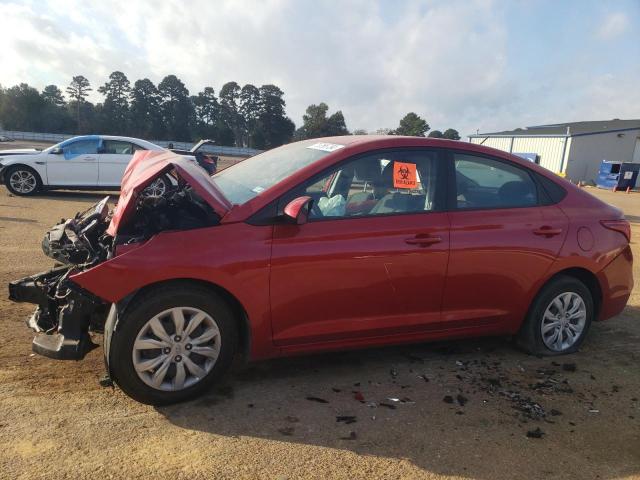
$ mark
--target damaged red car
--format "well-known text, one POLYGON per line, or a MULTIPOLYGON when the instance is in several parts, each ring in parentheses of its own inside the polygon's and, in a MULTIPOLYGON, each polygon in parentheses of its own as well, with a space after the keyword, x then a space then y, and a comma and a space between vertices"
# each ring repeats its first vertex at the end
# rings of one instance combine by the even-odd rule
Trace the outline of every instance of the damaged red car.
POLYGON ((622 213, 548 171, 504 152, 456 141, 403 137, 348 136, 296 142, 253 157, 210 176, 194 163, 169 152, 139 152, 127 169, 116 208, 109 212, 108 199, 52 228, 43 241, 43 251, 60 263, 52 270, 10 283, 10 299, 39 305, 27 324, 36 331, 33 351, 57 359, 80 359, 94 346, 91 332, 104 332, 104 356, 109 375, 122 390, 140 402, 162 404, 184 400, 202 392, 226 371, 238 353, 252 360, 322 351, 488 335, 511 335, 525 351, 543 356, 576 352, 593 321, 607 319, 623 311, 633 285, 629 225, 622 213), (166 174, 176 180, 161 197, 140 194, 152 181, 166 174))

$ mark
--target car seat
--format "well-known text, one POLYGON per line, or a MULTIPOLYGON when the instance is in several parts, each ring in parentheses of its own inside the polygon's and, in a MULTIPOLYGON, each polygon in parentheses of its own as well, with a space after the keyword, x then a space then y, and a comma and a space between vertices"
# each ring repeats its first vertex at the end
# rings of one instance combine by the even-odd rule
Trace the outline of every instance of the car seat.
POLYGON ((535 205, 536 195, 531 182, 517 181, 510 181, 501 186, 498 191, 498 197, 502 205, 512 206, 514 207, 535 205))

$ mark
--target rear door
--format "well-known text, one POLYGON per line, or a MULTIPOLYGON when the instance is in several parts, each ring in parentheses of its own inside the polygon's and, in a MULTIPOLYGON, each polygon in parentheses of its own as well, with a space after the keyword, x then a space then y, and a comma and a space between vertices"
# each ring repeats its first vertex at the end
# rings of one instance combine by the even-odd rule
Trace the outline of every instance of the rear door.
POLYGON ((128 141, 114 140, 104 139, 99 156, 99 176, 98 181, 99 185, 112 187, 120 185, 125 170, 133 155, 136 150, 141 148, 128 141))
POLYGON ((60 153, 47 155, 47 177, 49 185, 60 186, 96 186, 98 179, 98 152, 99 138, 95 137, 75 140, 62 145, 60 153))
POLYGON ((319 176, 283 198, 280 208, 297 196, 310 195, 315 199, 308 223, 303 225, 279 224, 274 227, 270 289, 274 340, 280 346, 347 341, 385 335, 415 334, 439 327, 441 303, 449 249, 449 220, 444 208, 444 176, 444 166, 436 150, 408 151, 397 150, 371 154, 350 160, 319 176))
POLYGON ((443 303, 443 320, 453 327, 495 326, 499 329, 516 325, 522 320, 522 312, 526 309, 533 288, 553 263, 564 241, 568 228, 568 218, 554 205, 543 206, 542 192, 530 172, 514 163, 488 157, 453 152, 450 186, 453 193, 450 197, 451 249, 447 281, 443 303))

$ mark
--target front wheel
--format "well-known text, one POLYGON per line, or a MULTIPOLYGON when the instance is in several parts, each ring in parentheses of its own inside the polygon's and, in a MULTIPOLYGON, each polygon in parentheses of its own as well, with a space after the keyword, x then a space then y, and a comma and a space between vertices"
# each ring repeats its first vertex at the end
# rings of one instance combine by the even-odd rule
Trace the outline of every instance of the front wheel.
POLYGON ((36 171, 29 167, 21 165, 18 165, 9 167, 4 175, 5 185, 6 187, 12 194, 20 196, 26 196, 35 194, 42 188, 42 182, 40 177, 36 171))
POLYGON ((192 398, 206 390, 230 367, 237 346, 237 328, 234 316, 226 303, 213 292, 198 285, 177 285, 159 288, 136 299, 119 320, 117 329, 112 334, 109 349, 109 365, 113 379, 127 395, 143 403, 160 405, 178 402, 192 398))
POLYGON ((142 195, 146 197, 150 197, 155 198, 161 197, 170 189, 171 183, 168 176, 165 175, 160 177, 155 180, 148 186, 143 190, 142 195))
POLYGON ((594 302, 590 291, 583 283, 575 278, 567 276, 561 276, 554 279, 544 286, 534 301, 517 338, 518 344, 526 351, 533 354, 551 356, 576 352, 584 340, 595 315, 594 302))

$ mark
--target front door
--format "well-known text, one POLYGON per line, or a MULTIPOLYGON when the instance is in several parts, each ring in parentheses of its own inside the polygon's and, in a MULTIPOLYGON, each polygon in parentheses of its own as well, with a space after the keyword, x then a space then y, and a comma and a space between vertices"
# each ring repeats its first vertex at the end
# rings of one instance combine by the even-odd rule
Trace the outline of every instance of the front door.
POLYGON ((49 185, 60 186, 96 186, 98 178, 98 149, 99 139, 97 138, 85 138, 62 144, 60 153, 54 154, 49 154, 47 160, 47 177, 49 185))
POLYGON ((343 162, 336 168, 317 177, 283 198, 280 207, 297 196, 310 195, 315 199, 308 223, 302 225, 280 224, 274 227, 270 289, 274 342, 281 346, 342 341, 385 335, 408 334, 439 328, 442 294, 449 252, 449 220, 443 209, 444 192, 435 190, 446 183, 439 180, 444 173, 438 152, 428 150, 412 151, 395 150, 371 154, 343 162))

